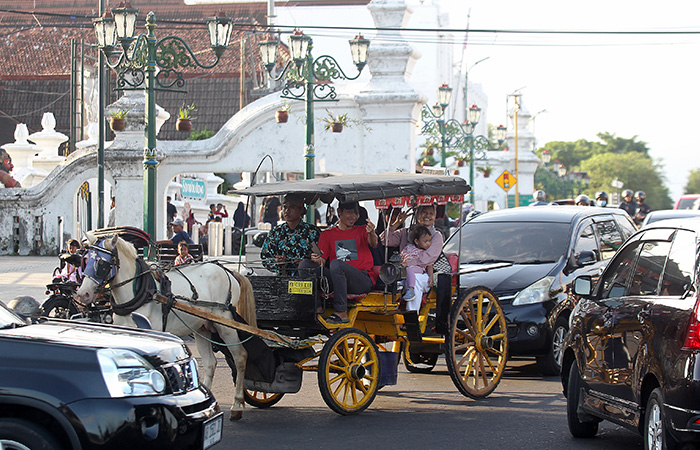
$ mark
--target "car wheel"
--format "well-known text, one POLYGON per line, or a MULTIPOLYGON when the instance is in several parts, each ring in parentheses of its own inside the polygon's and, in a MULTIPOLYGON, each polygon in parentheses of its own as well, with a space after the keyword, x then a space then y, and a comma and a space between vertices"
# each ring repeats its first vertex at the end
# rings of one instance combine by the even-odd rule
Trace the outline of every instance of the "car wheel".
POLYGON ((570 432, 574 437, 581 438, 590 438, 596 436, 598 429, 598 420, 587 418, 581 418, 578 412, 578 408, 580 399, 581 379, 579 374, 577 362, 575 360, 570 369, 567 390, 567 419, 570 432))
POLYGON ((538 365, 541 372, 545 375, 555 376, 560 374, 561 370, 561 364, 563 353, 563 346, 564 340, 568 331, 568 323, 567 319, 563 317, 558 317, 553 328, 552 339, 550 345, 550 349, 546 355, 537 358, 538 365))
POLYGON ((666 425, 663 394, 660 388, 656 388, 652 392, 647 402, 645 413, 644 444, 644 448, 648 450, 672 450, 679 447, 678 443, 671 437, 666 425))
POLYGON ((0 448, 7 450, 56 450, 61 448, 51 434, 41 427, 25 420, 12 418, 0 419, 0 448))

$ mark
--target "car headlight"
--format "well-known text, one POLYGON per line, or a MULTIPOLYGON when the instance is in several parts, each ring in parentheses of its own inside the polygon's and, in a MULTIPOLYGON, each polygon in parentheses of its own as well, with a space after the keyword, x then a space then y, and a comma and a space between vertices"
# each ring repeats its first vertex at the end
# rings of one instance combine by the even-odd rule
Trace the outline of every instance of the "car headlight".
POLYGON ((111 396, 116 397, 139 396, 157 395, 165 391, 166 381, 162 374, 153 368, 151 364, 142 357, 130 350, 118 349, 100 349, 98 353, 98 359, 105 382, 111 396))
POLYGON ((550 299, 550 290, 555 278, 552 276, 547 276, 537 281, 521 291, 514 299, 512 303, 513 306, 517 306, 530 304, 541 303, 549 299, 550 299))

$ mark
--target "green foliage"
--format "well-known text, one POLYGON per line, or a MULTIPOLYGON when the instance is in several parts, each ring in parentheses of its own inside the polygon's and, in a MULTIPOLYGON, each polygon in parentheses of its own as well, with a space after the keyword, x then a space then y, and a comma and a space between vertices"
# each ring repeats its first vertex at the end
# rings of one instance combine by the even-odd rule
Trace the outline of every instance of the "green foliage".
POLYGON ((128 114, 130 110, 130 109, 125 110, 121 109, 117 110, 112 110, 110 113, 111 117, 117 119, 125 119, 128 114))
POLYGON ((187 105, 185 104, 180 108, 179 113, 179 118, 182 119, 191 120, 195 120, 193 119, 195 118, 191 117, 191 114, 196 111, 194 104, 187 105))
MULTIPOLYGON (((638 141, 636 136, 629 138, 620 138, 609 132, 598 133, 599 142, 593 142, 582 139, 571 142, 553 141, 546 144, 535 152, 541 157, 543 150, 548 149, 551 153, 551 165, 557 160, 567 168, 567 172, 586 172, 591 181, 590 186, 583 192, 591 197, 599 190, 612 191, 611 182, 616 178, 624 183, 625 188, 645 191, 647 195, 647 203, 654 209, 670 208, 672 203, 663 175, 663 167, 649 156, 649 149, 646 142, 638 141)), ((535 187, 546 191, 549 198, 573 197, 579 193, 575 185, 558 177, 552 171, 539 167, 535 175, 535 187)), ((700 174, 698 182, 700 188, 700 174)))
POLYGON ((359 126, 364 126, 365 130, 371 131, 370 127, 366 127, 362 121, 350 118, 347 113, 341 114, 334 114, 326 108, 327 116, 320 121, 324 124, 324 129, 328 131, 332 129, 334 123, 338 123, 342 124, 344 128, 350 128, 354 125, 359 126))
POLYGON ((666 209, 671 208, 673 204, 669 194, 669 189, 664 183, 662 166, 647 155, 634 151, 619 153, 604 153, 595 155, 581 163, 580 169, 588 173, 591 178, 591 184, 586 193, 594 195, 597 190, 612 191, 611 182, 616 178, 624 183, 624 187, 636 191, 641 190, 647 193, 646 203, 654 209, 666 209))
POLYGON ((635 136, 630 139, 617 137, 609 132, 597 133, 598 138, 603 142, 593 142, 582 139, 572 142, 554 141, 546 143, 544 147, 537 150, 536 152, 540 158, 543 150, 546 149, 550 150, 552 163, 557 160, 571 171, 580 166, 583 161, 587 160, 595 155, 608 153, 623 154, 631 153, 645 156, 649 156, 649 151, 646 142, 636 140, 638 136, 635 136))
POLYGON ((189 137, 185 140, 203 140, 208 139, 214 136, 216 132, 209 130, 205 127, 205 128, 201 130, 197 130, 193 129, 192 130, 189 137))
POLYGON ((684 194, 695 194, 700 193, 700 169, 692 169, 689 174, 687 183, 684 189, 684 194))

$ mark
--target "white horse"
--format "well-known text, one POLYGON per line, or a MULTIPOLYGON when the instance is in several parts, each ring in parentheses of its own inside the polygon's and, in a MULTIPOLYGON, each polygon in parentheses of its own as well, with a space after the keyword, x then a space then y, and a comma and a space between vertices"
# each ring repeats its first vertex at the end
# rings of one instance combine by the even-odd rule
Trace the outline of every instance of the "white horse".
MULTIPOLYGON (((238 276, 218 265, 206 263, 180 266, 166 273, 172 283, 171 292, 180 298, 193 298, 193 291, 197 293, 198 308, 228 319, 233 319, 233 315, 225 306, 227 300, 250 325, 257 326, 252 286, 246 277, 238 276)), ((83 302, 91 302, 106 283, 110 283, 114 307, 134 302, 136 289, 134 277, 140 272, 137 253, 133 245, 116 236, 102 240, 95 246, 96 236, 88 232, 87 239, 91 245, 85 270, 85 277, 76 295, 83 302)), ((195 330, 195 343, 202 360, 202 384, 211 388, 217 362, 209 339, 215 330, 233 355, 237 372, 234 397, 230 415, 231 420, 241 419, 244 406, 244 384, 247 354, 235 329, 178 311, 176 318, 172 312, 168 315, 166 331, 181 337, 189 335, 195 330)), ((136 311, 150 320, 156 330, 162 328, 163 309, 161 304, 148 298, 136 311)), ((114 314, 114 324, 136 327, 135 323, 130 314, 126 315, 114 314)), ((138 278, 152 277, 150 272, 138 278)), ((159 291, 162 285, 156 282, 159 291)))

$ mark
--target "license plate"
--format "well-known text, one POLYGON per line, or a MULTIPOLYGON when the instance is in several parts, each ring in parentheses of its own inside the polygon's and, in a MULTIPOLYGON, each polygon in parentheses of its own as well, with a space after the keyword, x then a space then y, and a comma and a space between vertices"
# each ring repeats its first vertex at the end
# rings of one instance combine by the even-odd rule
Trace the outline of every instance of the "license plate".
POLYGON ((313 281, 294 281, 290 280, 288 283, 288 293, 292 294, 313 295, 313 281))
POLYGON ((203 450, 205 450, 211 447, 220 442, 222 438, 223 420, 223 412, 220 413, 204 422, 203 425, 203 450))

